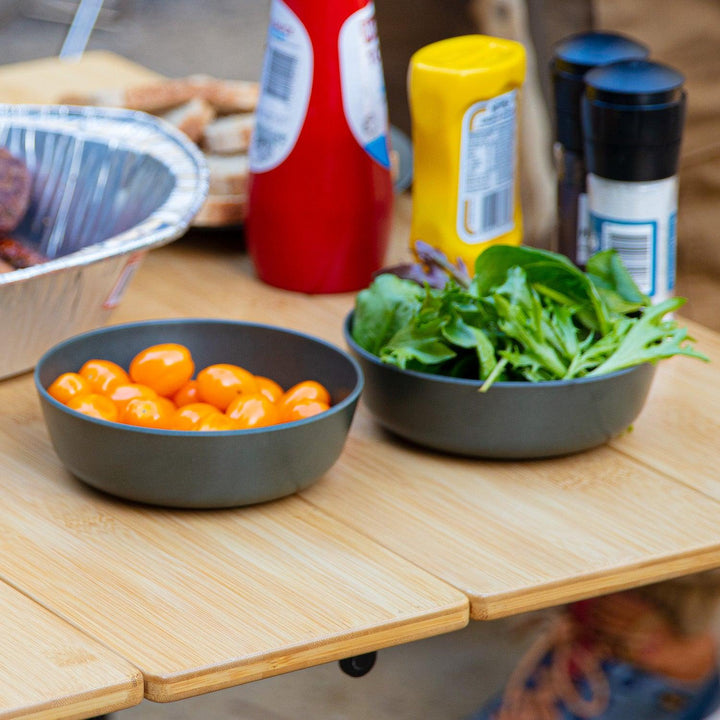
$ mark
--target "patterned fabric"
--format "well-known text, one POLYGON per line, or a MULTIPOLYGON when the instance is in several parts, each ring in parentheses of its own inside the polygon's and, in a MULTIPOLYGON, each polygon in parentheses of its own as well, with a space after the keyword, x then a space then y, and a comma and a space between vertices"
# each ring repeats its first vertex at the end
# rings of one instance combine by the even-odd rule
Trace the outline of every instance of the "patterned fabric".
POLYGON ((605 642, 595 642, 588 644, 576 621, 568 615, 563 615, 531 646, 514 671, 503 694, 493 700, 470 720, 703 720, 720 706, 720 680, 717 673, 699 683, 670 681, 661 676, 644 671, 628 661, 613 658, 605 642))

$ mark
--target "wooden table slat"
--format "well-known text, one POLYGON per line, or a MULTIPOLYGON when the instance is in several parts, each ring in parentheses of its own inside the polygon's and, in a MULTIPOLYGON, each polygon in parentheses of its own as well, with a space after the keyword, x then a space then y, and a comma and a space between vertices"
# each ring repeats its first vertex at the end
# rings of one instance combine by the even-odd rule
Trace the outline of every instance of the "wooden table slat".
POLYGON ((103 714, 137 705, 143 698, 143 680, 139 671, 117 655, 68 624, 5 583, 0 582, 0 679, 0 719, 29 718, 36 720, 57 720, 103 714))

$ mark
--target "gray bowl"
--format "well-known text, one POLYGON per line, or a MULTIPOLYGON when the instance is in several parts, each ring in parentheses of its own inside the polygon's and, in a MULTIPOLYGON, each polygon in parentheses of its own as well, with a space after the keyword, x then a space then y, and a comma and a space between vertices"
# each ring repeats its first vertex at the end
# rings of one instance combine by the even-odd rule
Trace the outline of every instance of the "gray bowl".
POLYGON ((35 370, 35 382, 51 441, 61 461, 72 473, 87 484, 121 498, 156 505, 189 508, 213 508, 239 506, 271 500, 302 490, 320 478, 339 459, 364 383, 358 364, 345 352, 328 343, 304 334, 266 325, 221 320, 191 319, 144 322, 112 326, 76 336, 55 346, 40 359, 35 370), (46 390, 54 379, 65 371, 76 371, 91 357, 112 360, 127 368, 133 356, 143 348, 159 342, 181 342, 191 350, 198 370, 208 365, 223 362, 240 364, 251 372, 271 377, 286 388, 304 379, 318 379, 329 389, 333 404, 328 412, 305 420, 258 429, 204 433, 140 428, 99 420, 76 413, 50 397, 46 390))
POLYGON ((351 337, 352 313, 345 320, 344 333, 349 349, 359 362, 365 377, 364 402, 377 421, 388 430, 419 445, 445 452, 475 457, 502 459, 527 459, 566 455, 602 445, 628 428, 643 408, 654 376, 655 365, 645 364, 598 377, 537 383, 523 382, 495 382, 486 393, 478 392, 481 382, 439 376, 400 369, 388 364, 361 348, 351 337))

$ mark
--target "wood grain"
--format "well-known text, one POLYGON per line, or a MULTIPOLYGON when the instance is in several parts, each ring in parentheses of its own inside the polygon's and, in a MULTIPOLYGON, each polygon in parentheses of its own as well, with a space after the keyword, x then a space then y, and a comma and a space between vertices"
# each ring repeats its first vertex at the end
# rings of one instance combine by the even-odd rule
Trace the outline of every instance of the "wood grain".
POLYGON ((8 411, 0 417, 3 509, 0 513, 0 574, 46 607, 125 657, 144 673, 146 697, 159 701, 172 700, 460 628, 468 622, 467 599, 458 592, 296 497, 251 508, 211 512, 165 511, 117 501, 86 488, 63 470, 48 440, 29 376, 2 382, 0 396, 8 411))
POLYGON ((550 606, 717 566, 720 561, 720 535, 717 505, 679 483, 607 447, 567 458, 521 463, 453 459, 413 447, 382 432, 363 413, 343 459, 320 483, 303 493, 303 497, 457 587, 470 596, 472 619, 489 619, 550 606), (372 450, 382 442, 383 452, 372 450))
MULTIPOLYGON (((471 616, 476 619, 501 617, 715 567, 720 563, 720 528, 716 522, 719 506, 688 486, 688 477, 697 478, 692 458, 697 457, 706 470, 707 483, 712 483, 712 462, 720 417, 713 405, 719 364, 680 358, 662 365, 648 405, 630 432, 603 449, 563 459, 529 463, 497 463, 451 458, 408 445, 380 430, 361 405, 342 458, 326 476, 302 497, 465 592, 471 599, 471 616), (705 402, 698 424, 684 422, 705 402), (676 373, 684 379, 680 385, 665 378, 676 373), (665 405, 666 386, 673 394, 672 405, 665 405)), ((342 345, 341 320, 352 306, 354 295, 307 297, 274 289, 256 282, 240 236, 223 245, 208 246, 200 236, 152 253, 117 316, 129 321, 149 312, 154 317, 195 314, 201 308, 214 315, 281 323, 342 345)), ((391 261, 406 256, 406 231, 410 208, 407 198, 397 200, 391 261)), ((692 333, 700 338, 700 349, 716 357, 719 337, 692 324, 692 333)))
POLYGON ((718 449, 720 442, 720 336, 694 323, 684 322, 689 327, 691 335, 697 339, 696 347, 711 358, 708 364, 679 357, 663 363, 659 368, 641 422, 635 425, 634 430, 613 443, 616 449, 708 495, 716 500, 720 500, 720 478, 717 471, 718 449))
POLYGON ((118 656, 46 610, 7 584, 0 582, 0 638, 0 719, 64 720, 117 711, 140 703, 143 697, 143 684, 140 672, 118 656))
MULTIPOLYGON (((691 323, 691 333, 699 338, 699 348, 715 359, 709 364, 681 357, 661 365, 647 407, 629 432, 606 447, 569 458, 532 463, 497 463, 451 458, 408 445, 379 429, 362 404, 342 458, 321 482, 302 494, 305 499, 464 591, 471 599, 471 618, 488 620, 716 567, 720 562, 719 505, 705 497, 716 489, 712 460, 720 432, 719 336, 691 323)), ((354 295, 304 297, 257 283, 239 237, 218 245, 208 245, 202 238, 188 239, 151 254, 116 317, 131 321, 147 313, 155 317, 198 314, 200 307, 211 314, 287 325, 342 345, 341 320, 353 305, 354 295)), ((406 232, 411 206, 406 196, 397 201, 390 262, 406 257, 406 232)))
MULTIPOLYGON (((64 471, 50 445, 29 375, 0 383, 0 395, 9 411, 0 417, 3 505, 0 515, 0 576, 7 577, 35 599, 127 658, 143 671, 146 697, 159 701, 172 700, 460 628, 468 622, 468 601, 461 593, 295 497, 268 505, 223 512, 168 512, 118 502, 86 488, 64 471)), ((306 330, 324 323, 337 340, 335 316, 322 302, 317 305, 319 317, 306 316, 292 293, 257 293, 239 235, 236 245, 213 247, 210 234, 200 245, 177 243, 178 254, 154 258, 127 306, 114 320, 190 315, 224 317, 249 317, 274 323, 285 315, 291 327, 295 308, 306 330), (210 261, 216 277, 205 275, 195 264, 210 261)), ((154 77, 154 73, 110 53, 87 53, 75 67, 51 59, 0 70, 0 96, 28 102, 52 102, 62 94, 129 84, 154 77)), ((339 300, 349 307, 350 295, 339 300)))

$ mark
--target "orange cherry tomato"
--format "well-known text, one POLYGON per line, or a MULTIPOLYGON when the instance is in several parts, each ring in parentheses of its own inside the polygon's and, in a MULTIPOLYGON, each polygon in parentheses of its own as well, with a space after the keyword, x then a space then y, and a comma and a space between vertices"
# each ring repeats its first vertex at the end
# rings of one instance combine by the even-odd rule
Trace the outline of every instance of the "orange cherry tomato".
POLYGON ((207 367, 200 371, 197 376, 199 398, 203 401, 216 406, 219 410, 224 411, 239 393, 252 392, 257 392, 257 384, 253 375, 245 369, 233 364, 216 364, 207 367))
POLYGON ((145 385, 134 383, 119 383, 112 386, 106 396, 116 405, 119 414, 121 416, 128 401, 135 398, 157 398, 158 396, 154 390, 145 385))
POLYGON ((146 348, 137 354, 131 362, 129 372, 133 382, 147 385, 164 397, 171 396, 190 380, 194 372, 194 363, 189 350, 185 346, 175 343, 163 343, 146 348))
POLYGON ((271 402, 276 403, 280 400, 284 392, 281 386, 273 380, 267 377, 255 375, 255 379, 259 392, 266 396, 271 402))
POLYGON ((197 430, 201 422, 207 415, 220 412, 216 407, 207 403, 197 402, 199 403, 192 403, 179 407, 174 411, 169 420, 169 429, 186 431, 197 430))
POLYGON ((283 395, 279 403, 282 411, 300 402, 309 401, 317 401, 330 405, 330 395, 327 389, 317 381, 307 380, 298 383, 287 390, 283 395))
POLYGON ((167 429, 170 423, 170 419, 175 410, 175 406, 169 399, 161 397, 149 398, 138 397, 128 401, 120 417, 120 421, 126 424, 142 427, 167 429))
POLYGON ((89 393, 91 394, 78 395, 69 399, 67 406, 72 409, 83 414, 94 418, 106 420, 114 422, 118 420, 118 412, 116 406, 110 399, 103 395, 96 393, 89 393))
POLYGON ((90 384, 84 377, 77 373, 70 372, 59 375, 48 388, 48 392, 51 397, 64 404, 66 404, 73 397, 90 394, 91 390, 90 384))
POLYGON ((239 395, 231 402, 226 411, 226 415, 233 421, 238 429, 248 429, 277 424, 280 418, 278 407, 261 392, 255 393, 243 393, 239 395))
POLYGON ((126 383, 130 382, 130 378, 125 370, 120 366, 112 361, 97 359, 91 359, 84 363, 79 372, 79 374, 87 380, 94 392, 103 394, 107 393, 112 385, 120 383, 126 383))
POLYGON ((173 395, 172 399, 176 406, 179 407, 193 403, 200 402, 199 397, 198 384, 197 380, 189 380, 173 395))
POLYGON ((235 423, 227 416, 218 410, 209 414, 202 418, 197 428, 196 429, 201 432, 220 431, 234 430, 238 429, 235 423))
POLYGON ((285 406, 281 406, 279 411, 281 422, 291 422, 308 418, 328 410, 330 406, 326 403, 318 400, 301 400, 293 404, 285 406))

